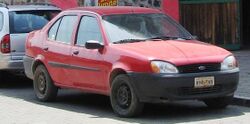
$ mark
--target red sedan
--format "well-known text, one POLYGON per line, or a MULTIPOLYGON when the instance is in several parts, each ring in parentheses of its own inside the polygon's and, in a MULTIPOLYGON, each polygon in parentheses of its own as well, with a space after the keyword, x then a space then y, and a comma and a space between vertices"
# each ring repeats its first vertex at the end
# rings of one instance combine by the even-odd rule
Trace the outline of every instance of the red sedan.
POLYGON ((239 76, 239 69, 235 57, 229 52, 221 48, 195 40, 192 35, 181 26, 159 10, 146 8, 128 7, 95 7, 91 8, 76 8, 67 10, 61 13, 46 25, 43 29, 29 33, 26 43, 26 55, 24 59, 25 72, 28 77, 34 80, 34 90, 38 99, 42 101, 49 101, 54 100, 57 94, 58 88, 71 88, 80 89, 87 92, 106 95, 110 97, 112 107, 115 113, 122 117, 129 117, 137 115, 142 111, 144 103, 148 102, 153 103, 159 103, 167 101, 192 99, 204 101, 209 107, 216 108, 223 108, 227 106, 232 98, 237 87, 239 76))

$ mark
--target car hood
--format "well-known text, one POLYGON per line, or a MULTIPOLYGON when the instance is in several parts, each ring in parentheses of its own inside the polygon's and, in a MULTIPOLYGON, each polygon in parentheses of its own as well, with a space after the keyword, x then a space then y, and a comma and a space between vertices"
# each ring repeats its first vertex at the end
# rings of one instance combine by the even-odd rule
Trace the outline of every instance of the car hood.
POLYGON ((231 53, 219 47, 209 44, 206 43, 193 40, 187 40, 183 41, 177 40, 168 40, 166 41, 153 41, 139 42, 133 43, 119 44, 115 44, 114 46, 119 49, 133 54, 133 53, 138 55, 143 56, 150 60, 160 60, 169 62, 174 64, 177 65, 194 64, 199 63, 218 63, 223 61, 225 57, 229 56, 231 53))

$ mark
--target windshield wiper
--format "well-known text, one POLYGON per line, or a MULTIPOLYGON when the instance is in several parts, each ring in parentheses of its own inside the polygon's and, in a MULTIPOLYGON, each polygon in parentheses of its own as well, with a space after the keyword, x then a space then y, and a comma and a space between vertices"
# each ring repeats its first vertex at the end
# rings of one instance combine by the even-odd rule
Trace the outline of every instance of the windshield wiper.
POLYGON ((190 40, 193 38, 189 37, 183 37, 169 36, 158 36, 156 37, 149 38, 146 40, 155 40, 159 39, 164 40, 172 40, 179 39, 190 40))
POLYGON ((116 44, 129 43, 139 42, 144 41, 146 40, 143 39, 125 39, 121 40, 118 41, 112 43, 116 44))

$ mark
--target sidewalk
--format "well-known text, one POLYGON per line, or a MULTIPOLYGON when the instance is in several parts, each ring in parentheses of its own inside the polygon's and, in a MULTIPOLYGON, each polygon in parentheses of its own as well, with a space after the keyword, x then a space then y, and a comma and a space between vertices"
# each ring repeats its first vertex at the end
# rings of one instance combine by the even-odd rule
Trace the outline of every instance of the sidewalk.
POLYGON ((240 79, 237 91, 236 90, 235 96, 234 103, 238 105, 249 106, 250 106, 250 49, 248 50, 233 51, 233 52, 237 59, 239 63, 240 67, 240 79))

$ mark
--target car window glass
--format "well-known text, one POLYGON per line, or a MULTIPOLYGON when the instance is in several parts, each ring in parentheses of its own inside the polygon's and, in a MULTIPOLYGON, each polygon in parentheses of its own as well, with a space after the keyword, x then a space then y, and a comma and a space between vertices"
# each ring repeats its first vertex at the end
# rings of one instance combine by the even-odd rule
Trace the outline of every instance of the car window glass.
POLYGON ((77 16, 64 16, 61 21, 56 37, 56 41, 59 41, 65 43, 70 43, 71 41, 72 35, 76 21, 77 21, 77 16))
POLYGON ((184 28, 169 17, 163 14, 116 14, 114 15, 107 15, 103 16, 103 20, 105 28, 111 42, 115 43, 115 42, 124 40, 129 39, 140 39, 144 40, 161 37, 180 38, 185 39, 189 39, 193 36, 188 32, 184 28))
POLYGON ((2 30, 3 26, 3 13, 0 12, 0 32, 2 30))
POLYGON ((32 31, 41 29, 42 27, 48 23, 51 19, 57 15, 60 11, 56 10, 33 10, 31 11, 13 11, 9 13, 10 15, 10 32, 13 33, 28 33, 32 31))
POLYGON ((51 28, 50 27, 49 33, 49 37, 47 37, 51 40, 55 40, 58 29, 58 27, 61 21, 61 19, 60 19, 56 21, 56 24, 55 22, 51 28))
POLYGON ((97 19, 95 17, 85 16, 81 19, 77 35, 77 40, 76 44, 82 46, 84 46, 86 42, 90 40, 94 40, 97 41, 102 42, 102 37, 100 29, 98 23, 97 19))

